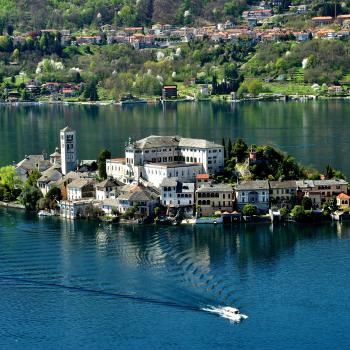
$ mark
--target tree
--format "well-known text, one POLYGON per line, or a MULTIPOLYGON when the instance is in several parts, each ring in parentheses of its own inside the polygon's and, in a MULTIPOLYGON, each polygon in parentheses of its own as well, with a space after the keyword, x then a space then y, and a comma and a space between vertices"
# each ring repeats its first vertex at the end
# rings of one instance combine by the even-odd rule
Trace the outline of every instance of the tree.
POLYGON ((12 190, 16 187, 20 187, 21 186, 21 182, 17 176, 16 171, 14 166, 7 166, 0 168, 0 185, 2 185, 7 187, 11 190, 12 190))
POLYGON ((11 52, 13 47, 11 38, 7 36, 0 36, 0 51, 7 52, 11 52))
POLYGON ((302 200, 302 208, 305 210, 311 210, 312 208, 312 201, 310 197, 304 196, 302 200))
POLYGON ((38 179, 41 177, 41 173, 36 169, 30 171, 28 178, 26 182, 26 186, 36 186, 37 184, 38 179))
POLYGON ((15 62, 17 62, 19 58, 20 53, 18 48, 15 48, 12 54, 11 59, 15 62))
POLYGON ((49 200, 60 201, 62 198, 62 196, 60 188, 56 187, 52 187, 48 192, 47 191, 46 198, 51 199, 49 200))
POLYGON ((247 153, 248 147, 246 143, 240 138, 238 138, 235 142, 232 147, 231 155, 237 158, 237 162, 240 163, 241 163, 245 160, 247 153))
POLYGON ((255 79, 253 80, 251 80, 248 84, 248 92, 254 96, 258 95, 263 90, 262 87, 262 83, 259 81, 255 79))
POLYGON ((159 215, 161 210, 160 207, 155 207, 154 210, 154 214, 157 218, 159 215))
POLYGON ((222 141, 222 145, 224 148, 224 160, 227 156, 227 154, 225 144, 225 140, 223 137, 222 141))
POLYGON ((111 158, 111 154, 108 150, 104 149, 103 148, 100 153, 97 160, 99 177, 101 179, 105 179, 107 178, 106 167, 106 159, 110 159, 111 158))
POLYGON ((301 220, 304 217, 305 213, 303 207, 299 205, 295 205, 291 212, 291 216, 297 221, 301 220))
POLYGON ((243 208, 243 215, 246 216, 252 216, 257 214, 257 207, 252 204, 245 204, 243 208))
POLYGON ((24 205, 25 206, 27 210, 36 210, 39 199, 43 197, 43 196, 40 190, 35 186, 25 186, 19 198, 20 203, 24 205))
POLYGON ((21 92, 20 99, 21 97, 21 101, 29 101, 31 98, 29 91, 27 89, 23 89, 21 92))
POLYGON ((14 31, 14 28, 12 24, 8 24, 7 27, 7 32, 9 36, 12 36, 14 31))
POLYGON ((228 142, 227 154, 230 159, 232 156, 231 154, 232 150, 232 142, 230 138, 228 142))
POLYGON ((85 85, 85 87, 83 93, 84 98, 85 98, 91 101, 98 101, 99 99, 97 89, 97 84, 96 80, 93 79, 85 85))

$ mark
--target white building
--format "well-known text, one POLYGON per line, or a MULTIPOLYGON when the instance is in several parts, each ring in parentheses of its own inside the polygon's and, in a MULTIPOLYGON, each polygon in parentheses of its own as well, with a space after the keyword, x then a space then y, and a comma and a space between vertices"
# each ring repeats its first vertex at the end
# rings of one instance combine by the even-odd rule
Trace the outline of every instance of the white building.
POLYGON ((81 199, 94 197, 95 194, 94 189, 94 184, 92 180, 84 178, 80 178, 75 180, 68 184, 67 189, 67 197, 69 201, 79 200, 81 199))
POLYGON ((60 204, 60 215, 65 218, 70 219, 75 219, 81 217, 86 217, 90 216, 93 210, 93 199, 87 199, 89 200, 67 201, 61 201, 60 204))
POLYGON ((37 184, 43 195, 46 196, 46 195, 52 187, 55 187, 57 182, 62 179, 62 175, 59 168, 52 166, 52 167, 46 170, 42 173, 40 178, 38 179, 37 184))
POLYGON ((154 186, 159 187, 163 180, 167 178, 173 177, 177 177, 181 182, 194 182, 197 175, 203 172, 203 168, 201 164, 189 164, 181 163, 165 164, 157 163, 153 164, 144 164, 144 171, 142 177, 146 178, 149 182, 153 184, 154 186))
POLYGON ((160 185, 160 196, 161 204, 165 206, 175 208, 192 206, 195 204, 195 200, 194 196, 195 190, 194 183, 184 183, 180 182, 177 178, 165 178, 160 185))
POLYGON ((236 186, 236 197, 237 209, 242 210, 245 204, 252 204, 257 207, 261 211, 266 212, 269 208, 269 195, 270 189, 268 180, 256 180, 254 181, 244 181, 240 183, 236 186))
POLYGON ((76 169, 77 162, 76 161, 76 131, 67 126, 63 129, 60 132, 61 155, 61 163, 62 171, 63 175, 68 174, 67 173, 76 169))
POLYGON ((124 185, 113 179, 107 179, 95 185, 96 193, 96 199, 102 201, 108 198, 116 198, 117 196, 117 190, 118 186, 124 185))
POLYGON ((222 171, 224 166, 224 146, 208 141, 200 139, 183 138, 178 136, 156 136, 152 135, 128 145, 125 150, 125 159, 113 159, 106 162, 106 170, 108 176, 112 176, 126 183, 130 183, 141 178, 153 183, 155 186, 159 186, 164 177, 177 177, 184 182, 194 181, 197 174, 202 173, 216 173, 222 171))

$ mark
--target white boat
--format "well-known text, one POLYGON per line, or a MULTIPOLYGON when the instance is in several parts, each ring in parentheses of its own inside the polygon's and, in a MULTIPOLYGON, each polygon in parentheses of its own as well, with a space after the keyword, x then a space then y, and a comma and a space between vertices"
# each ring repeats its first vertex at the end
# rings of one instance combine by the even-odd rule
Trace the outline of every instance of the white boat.
POLYGON ((230 320, 231 322, 238 323, 248 318, 248 316, 240 313, 239 309, 231 307, 211 307, 201 309, 204 311, 210 312, 219 315, 219 316, 230 320))
POLYGON ((40 217, 47 216, 52 216, 56 215, 51 211, 50 212, 48 211, 42 210, 38 212, 38 216, 40 217))

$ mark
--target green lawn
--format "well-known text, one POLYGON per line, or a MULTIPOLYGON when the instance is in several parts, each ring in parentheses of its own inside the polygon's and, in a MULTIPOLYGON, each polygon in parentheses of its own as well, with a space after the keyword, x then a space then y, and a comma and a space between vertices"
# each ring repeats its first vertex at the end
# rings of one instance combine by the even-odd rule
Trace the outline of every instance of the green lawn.
POLYGON ((297 95, 295 94, 304 95, 313 95, 315 94, 315 90, 311 89, 311 85, 301 84, 303 83, 289 82, 275 82, 271 83, 267 83, 263 84, 263 87, 264 91, 268 91, 272 93, 278 93, 290 95, 297 95))

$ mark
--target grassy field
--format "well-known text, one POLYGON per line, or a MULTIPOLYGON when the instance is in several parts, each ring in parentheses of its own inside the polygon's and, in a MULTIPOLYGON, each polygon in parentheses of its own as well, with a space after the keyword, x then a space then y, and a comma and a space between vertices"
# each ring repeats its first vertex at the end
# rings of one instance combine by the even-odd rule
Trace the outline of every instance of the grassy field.
POLYGON ((303 83, 289 82, 274 82, 272 83, 267 83, 263 84, 263 90, 267 92, 275 93, 277 94, 278 93, 290 95, 297 95, 295 94, 304 95, 315 95, 315 90, 311 89, 311 85, 301 84, 303 83))

